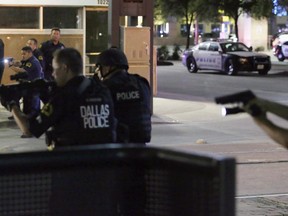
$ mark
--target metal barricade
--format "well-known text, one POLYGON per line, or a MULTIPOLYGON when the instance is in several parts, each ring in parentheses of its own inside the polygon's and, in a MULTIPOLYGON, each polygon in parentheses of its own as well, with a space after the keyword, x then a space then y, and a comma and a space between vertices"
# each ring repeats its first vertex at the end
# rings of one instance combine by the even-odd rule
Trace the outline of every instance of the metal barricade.
POLYGON ((114 145, 99 145, 60 150, 49 152, 36 152, 9 154, 0 155, 0 216, 41 216, 70 215, 84 216, 97 215, 170 216, 202 215, 229 216, 235 215, 235 158, 221 157, 209 154, 189 153, 180 152, 161 148, 114 145))

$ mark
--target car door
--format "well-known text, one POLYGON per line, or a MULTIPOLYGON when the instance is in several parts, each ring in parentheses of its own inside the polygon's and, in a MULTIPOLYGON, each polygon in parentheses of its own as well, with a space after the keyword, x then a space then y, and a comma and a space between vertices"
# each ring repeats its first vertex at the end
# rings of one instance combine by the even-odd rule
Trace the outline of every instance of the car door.
POLYGON ((200 43, 197 50, 194 51, 193 55, 195 59, 197 66, 200 69, 205 69, 206 66, 205 61, 207 57, 208 47, 209 43, 203 42, 205 43, 200 43))
POLYGON ((205 62, 205 66, 207 69, 220 70, 222 69, 222 65, 221 61, 222 59, 222 55, 219 51, 220 47, 218 43, 214 42, 211 42, 208 47, 206 63, 205 62))
POLYGON ((282 52, 285 58, 288 58, 288 41, 287 41, 283 43, 282 46, 282 52))

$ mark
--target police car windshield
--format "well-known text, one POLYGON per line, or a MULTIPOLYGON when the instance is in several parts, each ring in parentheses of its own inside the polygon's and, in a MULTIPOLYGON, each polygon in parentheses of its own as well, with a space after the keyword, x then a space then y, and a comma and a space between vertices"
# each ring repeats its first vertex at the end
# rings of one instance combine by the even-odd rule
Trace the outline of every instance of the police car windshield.
POLYGON ((247 52, 250 51, 248 47, 241 43, 223 43, 222 42, 221 47, 224 53, 225 52, 230 52, 245 51, 247 52))

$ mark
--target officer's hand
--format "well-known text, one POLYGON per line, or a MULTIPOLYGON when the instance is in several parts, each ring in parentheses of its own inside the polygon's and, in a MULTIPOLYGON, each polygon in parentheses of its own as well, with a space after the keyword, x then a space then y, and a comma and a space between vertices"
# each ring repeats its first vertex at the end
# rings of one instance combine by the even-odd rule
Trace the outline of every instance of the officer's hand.
POLYGON ((18 60, 14 60, 13 58, 13 62, 12 60, 10 64, 12 64, 9 66, 20 67, 21 66, 21 62, 18 60))
POLYGON ((10 69, 17 73, 18 71, 18 67, 15 67, 13 64, 12 66, 11 64, 10 69))
POLYGON ((262 102, 262 100, 256 97, 257 98, 255 98, 251 100, 241 108, 246 111, 249 114, 254 117, 266 116, 266 112, 265 107, 262 102))

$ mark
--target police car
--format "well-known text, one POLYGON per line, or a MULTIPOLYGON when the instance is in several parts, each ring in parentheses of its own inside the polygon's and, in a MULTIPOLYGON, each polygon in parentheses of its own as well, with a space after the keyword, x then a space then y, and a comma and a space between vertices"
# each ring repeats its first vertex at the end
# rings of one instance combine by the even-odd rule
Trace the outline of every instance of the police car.
POLYGON ((222 71, 229 75, 236 75, 240 71, 249 71, 247 72, 257 71, 261 75, 267 75, 271 67, 271 63, 270 56, 260 53, 252 52, 252 47, 249 48, 244 44, 240 42, 220 42, 209 41, 198 44, 191 49, 184 51, 182 58, 182 62, 187 68, 190 73, 195 73, 199 70, 209 70, 222 71))
POLYGON ((275 56, 276 56, 278 60, 282 62, 283 61, 286 59, 288 59, 288 41, 284 42, 278 45, 274 48, 273 47, 273 52, 275 56))

